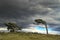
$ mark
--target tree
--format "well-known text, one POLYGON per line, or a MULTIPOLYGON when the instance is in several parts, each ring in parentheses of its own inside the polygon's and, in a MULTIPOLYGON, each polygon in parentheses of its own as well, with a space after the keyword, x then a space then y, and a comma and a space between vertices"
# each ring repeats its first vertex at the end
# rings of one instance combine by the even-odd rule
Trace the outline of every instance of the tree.
POLYGON ((8 30, 10 30, 10 32, 16 32, 16 30, 21 29, 16 25, 18 24, 12 23, 8 22, 10 23, 4 23, 4 25, 6 25, 8 30))
POLYGON ((44 23, 46 30, 47 35, 48 33, 48 31, 47 24, 44 20, 40 19, 36 19, 35 22, 38 24, 42 23, 43 25, 44 23))

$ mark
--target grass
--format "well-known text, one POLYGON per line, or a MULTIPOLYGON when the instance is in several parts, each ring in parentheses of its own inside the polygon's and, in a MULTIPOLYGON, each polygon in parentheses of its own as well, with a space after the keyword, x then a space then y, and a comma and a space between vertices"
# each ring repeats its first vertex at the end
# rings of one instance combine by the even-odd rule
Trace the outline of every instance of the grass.
POLYGON ((48 35, 42 34, 38 34, 26 33, 0 33, 0 40, 60 40, 60 35, 48 35))

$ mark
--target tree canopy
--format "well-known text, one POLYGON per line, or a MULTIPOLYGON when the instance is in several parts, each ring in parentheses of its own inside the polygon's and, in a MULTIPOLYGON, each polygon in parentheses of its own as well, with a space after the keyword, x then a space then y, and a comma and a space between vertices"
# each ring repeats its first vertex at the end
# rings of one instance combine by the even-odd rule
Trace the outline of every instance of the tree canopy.
POLYGON ((4 25, 6 25, 8 30, 10 30, 10 32, 16 32, 16 30, 21 29, 19 26, 18 27, 16 23, 12 23, 10 22, 8 23, 4 23, 4 25))
POLYGON ((46 24, 46 22, 44 20, 40 19, 35 19, 35 22, 39 24, 39 23, 46 24))

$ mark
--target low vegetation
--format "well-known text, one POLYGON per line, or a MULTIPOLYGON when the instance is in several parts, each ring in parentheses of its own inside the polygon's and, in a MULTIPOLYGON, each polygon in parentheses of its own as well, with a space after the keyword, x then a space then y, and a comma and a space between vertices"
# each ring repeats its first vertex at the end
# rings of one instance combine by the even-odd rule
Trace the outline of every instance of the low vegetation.
POLYGON ((40 34, 34 33, 36 34, 30 33, 24 33, 20 32, 22 33, 0 33, 0 40, 60 40, 60 36, 58 35, 50 35, 40 34))

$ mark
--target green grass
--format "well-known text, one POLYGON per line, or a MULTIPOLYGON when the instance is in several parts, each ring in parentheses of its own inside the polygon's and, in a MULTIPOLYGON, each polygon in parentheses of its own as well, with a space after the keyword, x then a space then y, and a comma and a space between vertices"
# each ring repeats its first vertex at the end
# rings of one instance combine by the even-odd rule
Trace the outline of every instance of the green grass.
POLYGON ((60 40, 60 36, 58 35, 48 35, 42 34, 38 34, 26 33, 0 33, 0 40, 60 40))

